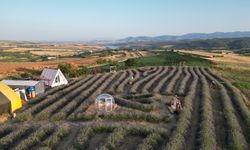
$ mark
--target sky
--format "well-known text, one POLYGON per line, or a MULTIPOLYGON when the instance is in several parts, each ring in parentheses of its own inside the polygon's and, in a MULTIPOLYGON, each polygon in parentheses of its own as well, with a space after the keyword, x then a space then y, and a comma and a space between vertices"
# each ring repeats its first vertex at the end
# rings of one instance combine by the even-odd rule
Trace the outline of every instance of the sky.
POLYGON ((170 35, 180 35, 188 33, 201 33, 220 32, 243 31, 250 31, 250 0, 0 0, 0 40, 19 40, 42 41, 77 41, 100 40, 109 40, 118 39, 130 36, 147 36, 170 35))

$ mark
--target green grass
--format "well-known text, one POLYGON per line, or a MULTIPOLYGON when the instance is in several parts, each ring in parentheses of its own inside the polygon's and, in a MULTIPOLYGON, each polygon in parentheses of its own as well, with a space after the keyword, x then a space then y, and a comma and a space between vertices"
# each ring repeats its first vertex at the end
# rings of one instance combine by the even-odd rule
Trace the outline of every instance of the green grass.
POLYGON ((162 52, 162 53, 152 56, 150 56, 139 58, 136 60, 136 62, 135 66, 139 67, 148 66, 161 66, 165 65, 169 66, 176 65, 197 66, 203 66, 207 67, 211 66, 212 63, 208 60, 202 58, 196 55, 188 54, 182 54, 174 52, 162 52))
POLYGON ((38 56, 34 56, 29 52, 31 51, 19 52, 12 52, 0 51, 0 62, 29 62, 42 61, 42 59, 39 55, 39 58, 38 56))
POLYGON ((213 66, 214 71, 220 75, 221 76, 229 80, 232 84, 238 88, 243 92, 245 93, 249 100, 250 98, 250 65, 246 64, 241 64, 223 63, 219 63, 213 66))

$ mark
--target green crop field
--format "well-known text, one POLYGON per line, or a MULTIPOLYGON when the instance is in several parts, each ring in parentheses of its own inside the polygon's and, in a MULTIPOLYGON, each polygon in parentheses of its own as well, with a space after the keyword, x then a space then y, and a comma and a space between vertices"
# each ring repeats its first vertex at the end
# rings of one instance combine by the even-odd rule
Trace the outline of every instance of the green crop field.
POLYGON ((174 52, 160 52, 162 53, 153 56, 149 56, 140 58, 136 60, 136 62, 135 66, 141 67, 144 66, 153 66, 166 65, 170 66, 173 65, 177 65, 196 66, 202 66, 206 67, 211 66, 211 62, 200 57, 196 55, 188 54, 182 54, 174 52))

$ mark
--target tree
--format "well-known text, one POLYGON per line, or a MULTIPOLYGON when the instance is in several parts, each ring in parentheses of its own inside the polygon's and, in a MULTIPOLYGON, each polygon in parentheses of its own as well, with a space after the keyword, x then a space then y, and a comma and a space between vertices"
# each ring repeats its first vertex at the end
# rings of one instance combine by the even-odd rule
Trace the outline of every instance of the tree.
POLYGON ((128 67, 130 67, 135 66, 136 62, 136 60, 134 59, 128 59, 125 61, 125 65, 128 67))
POLYGON ((75 77, 77 77, 78 76, 77 69, 73 68, 73 66, 69 64, 59 64, 58 67, 66 76, 70 78, 75 77))

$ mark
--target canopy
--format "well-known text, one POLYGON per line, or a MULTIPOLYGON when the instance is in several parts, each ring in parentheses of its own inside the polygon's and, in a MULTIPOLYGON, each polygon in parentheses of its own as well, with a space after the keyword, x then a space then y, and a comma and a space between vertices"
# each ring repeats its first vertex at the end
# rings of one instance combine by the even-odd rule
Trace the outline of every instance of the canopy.
POLYGON ((10 112, 8 113, 12 113, 14 112, 18 109, 22 107, 22 104, 21 99, 11 88, 4 84, 5 83, 0 82, 0 105, 1 111, 0 109, 0 114, 10 112))

